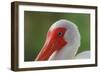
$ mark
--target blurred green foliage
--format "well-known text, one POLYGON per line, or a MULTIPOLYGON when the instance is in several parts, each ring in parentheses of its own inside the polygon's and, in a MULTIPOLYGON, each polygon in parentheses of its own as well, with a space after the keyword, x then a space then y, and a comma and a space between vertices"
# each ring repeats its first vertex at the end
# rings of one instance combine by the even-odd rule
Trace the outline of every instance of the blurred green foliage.
POLYGON ((34 60, 38 54, 42 47, 44 43, 46 36, 46 34, 50 26, 55 22, 61 19, 66 19, 71 21, 77 25, 79 29, 81 36, 81 45, 78 52, 79 53, 83 51, 91 49, 90 48, 90 15, 88 14, 70 13, 62 13, 46 12, 39 12, 29 11, 25 11, 24 14, 24 50, 25 48, 24 53, 24 61, 34 61, 34 60))

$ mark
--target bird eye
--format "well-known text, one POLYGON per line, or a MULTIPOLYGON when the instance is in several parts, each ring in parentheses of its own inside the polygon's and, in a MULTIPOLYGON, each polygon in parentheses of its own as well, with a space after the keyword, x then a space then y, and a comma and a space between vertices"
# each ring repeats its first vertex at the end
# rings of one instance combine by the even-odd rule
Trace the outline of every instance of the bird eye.
POLYGON ((62 32, 58 32, 58 35, 61 36, 62 36, 62 32))

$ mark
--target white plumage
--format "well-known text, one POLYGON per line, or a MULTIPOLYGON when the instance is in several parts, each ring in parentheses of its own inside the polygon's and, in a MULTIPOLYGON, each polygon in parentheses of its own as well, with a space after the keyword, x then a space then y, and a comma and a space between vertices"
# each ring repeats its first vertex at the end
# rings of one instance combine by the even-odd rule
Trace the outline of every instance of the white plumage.
POLYGON ((80 46, 81 37, 77 26, 75 25, 77 24, 75 24, 70 21, 63 19, 62 19, 58 21, 53 24, 50 28, 50 30, 52 30, 59 27, 67 28, 69 30, 65 33, 64 37, 66 41, 67 39, 68 43, 67 45, 66 45, 58 52, 55 51, 50 57, 49 60, 61 60, 72 59, 77 58, 77 59, 81 58, 79 59, 85 58, 89 58, 90 56, 90 52, 88 51, 83 52, 79 54, 76 56, 76 54, 80 46))
POLYGON ((60 19, 62 20, 59 20, 53 24, 51 26, 48 31, 46 40, 44 45, 37 57, 36 60, 61 60, 76 59, 81 59, 90 58, 90 52, 88 51, 83 52, 79 54, 76 56, 76 55, 81 43, 81 38, 79 30, 75 23, 72 22, 64 19, 60 19), (60 33, 60 37, 59 35, 60 33))

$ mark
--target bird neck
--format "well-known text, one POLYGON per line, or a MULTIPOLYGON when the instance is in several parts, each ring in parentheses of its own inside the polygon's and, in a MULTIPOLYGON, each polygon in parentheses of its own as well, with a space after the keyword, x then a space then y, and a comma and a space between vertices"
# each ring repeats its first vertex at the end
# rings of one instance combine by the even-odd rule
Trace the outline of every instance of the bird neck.
POLYGON ((74 43, 73 45, 67 45, 63 47, 60 51, 55 51, 51 56, 49 59, 52 60, 60 60, 73 59, 74 58, 76 53, 77 53, 78 49, 78 45, 77 47, 74 43))

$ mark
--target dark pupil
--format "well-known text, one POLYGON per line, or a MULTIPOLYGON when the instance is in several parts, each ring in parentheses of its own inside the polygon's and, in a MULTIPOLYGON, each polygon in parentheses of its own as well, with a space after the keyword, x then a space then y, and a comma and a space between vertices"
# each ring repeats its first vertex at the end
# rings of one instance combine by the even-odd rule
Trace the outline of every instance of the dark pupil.
POLYGON ((62 32, 59 32, 58 35, 61 36, 62 36, 62 32))

